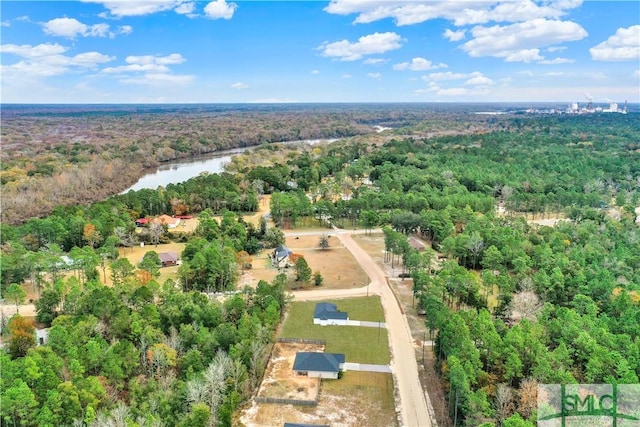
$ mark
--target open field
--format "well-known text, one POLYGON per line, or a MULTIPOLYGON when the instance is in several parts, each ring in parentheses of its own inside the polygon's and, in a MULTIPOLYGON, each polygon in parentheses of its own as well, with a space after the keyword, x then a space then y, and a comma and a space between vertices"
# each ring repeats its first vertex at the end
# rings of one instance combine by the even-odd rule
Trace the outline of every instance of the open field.
POLYGON ((312 344, 292 343, 275 343, 270 361, 257 394, 258 397, 267 397, 300 400, 315 400, 319 391, 320 379, 295 374, 293 370, 293 365, 296 353, 304 351, 315 352, 320 352, 324 351, 324 346, 312 344))
MULTIPOLYGON (((385 365, 390 363, 390 354, 387 333, 386 329, 352 326, 322 326, 313 324, 313 312, 316 302, 292 302, 279 335, 283 338, 295 338, 318 339, 327 341, 325 351, 332 353, 344 353, 348 362, 385 365)), ((374 296, 363 298, 332 300, 327 301, 336 304, 341 311, 347 311, 351 320, 385 321, 379 297, 374 296)))
MULTIPOLYGON (((330 247, 324 251, 318 247, 319 236, 299 235, 288 235, 284 244, 294 253, 303 255, 313 272, 319 271, 324 279, 322 288, 337 289, 355 288, 365 286, 368 282, 367 275, 350 253, 340 242, 336 237, 329 238, 330 247)), ((244 271, 239 280, 239 287, 249 286, 255 287, 260 280, 271 282, 280 272, 271 265, 269 254, 273 249, 267 249, 253 256, 252 269, 244 271)), ((293 281, 295 277, 295 268, 291 267, 282 271, 293 281)), ((306 284, 305 288, 312 289, 316 287, 312 284, 306 284)))

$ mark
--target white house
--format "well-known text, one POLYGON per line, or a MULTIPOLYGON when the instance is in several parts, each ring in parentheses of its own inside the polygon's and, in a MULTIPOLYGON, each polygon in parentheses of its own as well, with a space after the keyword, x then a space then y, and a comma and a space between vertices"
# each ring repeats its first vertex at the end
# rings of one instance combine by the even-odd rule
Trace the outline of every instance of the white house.
POLYGON ((314 311, 313 322, 314 324, 318 324, 323 326, 330 325, 347 325, 349 320, 348 313, 337 310, 337 306, 335 304, 326 302, 317 303, 314 311))
POLYGON ((298 375, 302 375, 317 378, 337 379, 339 371, 344 370, 345 360, 345 354, 340 354, 317 352, 297 352, 295 358, 293 368, 294 372, 298 375))
POLYGON ((289 266, 289 257, 292 252, 288 248, 283 245, 279 245, 271 254, 272 265, 278 268, 285 268, 289 266))

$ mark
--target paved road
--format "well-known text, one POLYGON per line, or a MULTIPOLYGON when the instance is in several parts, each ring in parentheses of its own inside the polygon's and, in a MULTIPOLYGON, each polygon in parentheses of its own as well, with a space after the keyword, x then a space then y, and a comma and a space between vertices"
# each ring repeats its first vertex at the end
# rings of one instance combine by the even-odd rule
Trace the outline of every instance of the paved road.
MULTIPOLYGON (((366 252, 355 243, 348 232, 341 231, 330 233, 337 236, 367 273, 371 281, 368 287, 369 294, 379 295, 384 309, 386 323, 392 354, 392 369, 399 392, 400 398, 400 410, 403 427, 431 427, 432 423, 428 412, 426 399, 420 383, 412 336, 406 318, 401 311, 397 301, 388 284, 384 273, 366 252)), ((295 300, 317 300, 333 298, 341 298, 367 295, 367 287, 343 290, 327 289, 294 292, 295 300)))

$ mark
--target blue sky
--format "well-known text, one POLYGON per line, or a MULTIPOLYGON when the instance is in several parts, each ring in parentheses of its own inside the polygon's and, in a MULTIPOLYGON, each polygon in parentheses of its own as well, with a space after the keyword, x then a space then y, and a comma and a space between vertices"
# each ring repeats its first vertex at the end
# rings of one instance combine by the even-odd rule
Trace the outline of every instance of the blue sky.
POLYGON ((488 101, 593 102, 640 102, 640 2, 563 0, 551 1, 511 0, 505 1, 479 0, 434 1, 414 0, 250 1, 127 0, 45 1, 4 1, 0 1, 1 21, 1 102, 6 103, 126 103, 329 102, 483 102, 488 101))

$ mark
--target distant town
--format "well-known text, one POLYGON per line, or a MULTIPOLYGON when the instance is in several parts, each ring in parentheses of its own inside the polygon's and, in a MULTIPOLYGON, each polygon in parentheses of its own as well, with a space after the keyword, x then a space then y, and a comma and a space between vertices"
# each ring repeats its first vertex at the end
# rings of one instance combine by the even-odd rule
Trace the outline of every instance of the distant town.
POLYGON ((584 114, 607 113, 614 113, 627 114, 627 101, 625 101, 624 105, 621 109, 617 103, 612 101, 609 102, 608 106, 596 105, 590 100, 586 104, 582 105, 576 101, 570 104, 565 108, 552 108, 546 109, 530 108, 525 111, 526 113, 535 114, 564 114, 579 115, 584 114))

